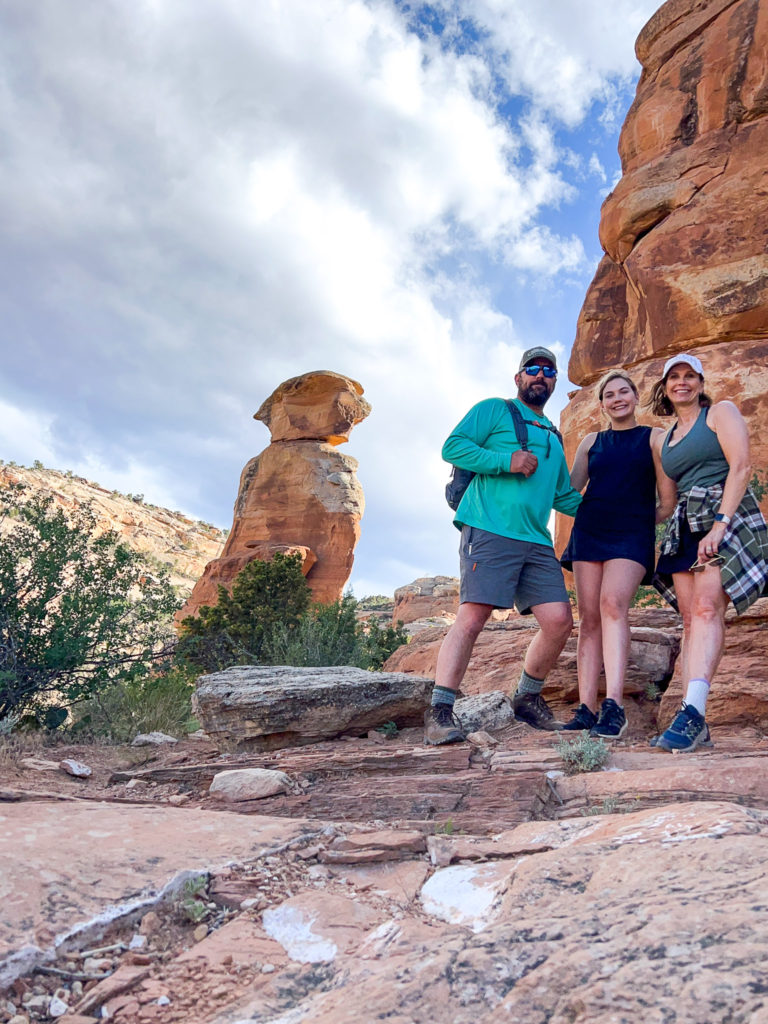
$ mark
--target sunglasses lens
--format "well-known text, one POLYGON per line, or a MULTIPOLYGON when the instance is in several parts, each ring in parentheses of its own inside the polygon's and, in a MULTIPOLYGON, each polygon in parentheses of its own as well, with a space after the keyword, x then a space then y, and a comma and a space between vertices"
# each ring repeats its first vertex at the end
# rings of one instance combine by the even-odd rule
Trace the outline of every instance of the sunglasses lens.
POLYGON ((691 566, 689 571, 694 573, 703 572, 706 567, 718 567, 724 565, 726 560, 724 555, 718 555, 702 563, 698 561, 691 566))
POLYGON ((529 376, 535 377, 542 371, 546 379, 551 379, 556 377, 557 371, 550 367, 544 367, 536 365, 532 365, 524 367, 524 372, 529 376))

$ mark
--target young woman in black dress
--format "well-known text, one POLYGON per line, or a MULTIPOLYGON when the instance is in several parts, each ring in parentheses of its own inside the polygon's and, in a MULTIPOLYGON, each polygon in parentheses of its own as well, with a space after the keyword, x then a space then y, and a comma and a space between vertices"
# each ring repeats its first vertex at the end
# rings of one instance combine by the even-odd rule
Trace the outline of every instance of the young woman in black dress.
POLYGON ((564 730, 589 730, 591 735, 618 739, 628 727, 623 706, 623 687, 630 642, 629 607, 640 583, 651 581, 655 559, 655 524, 668 517, 676 505, 676 486, 661 468, 661 446, 666 431, 637 424, 635 414, 639 392, 626 371, 614 369, 601 378, 597 391, 602 412, 609 418, 609 429, 587 434, 578 447, 571 473, 571 486, 586 492, 575 518, 571 538, 560 562, 574 573, 579 614, 579 633, 577 657, 580 706, 564 730), (598 679, 604 665, 607 695, 598 712, 598 679))

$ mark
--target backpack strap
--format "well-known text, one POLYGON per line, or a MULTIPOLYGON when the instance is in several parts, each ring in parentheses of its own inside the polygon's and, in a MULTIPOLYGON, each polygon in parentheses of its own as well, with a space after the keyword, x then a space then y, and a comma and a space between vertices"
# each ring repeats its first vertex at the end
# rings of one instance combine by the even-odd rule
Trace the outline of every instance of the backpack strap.
POLYGON ((522 450, 528 451, 528 430, 527 425, 517 405, 511 399, 505 399, 505 402, 512 418, 514 425, 515 433, 522 450))
POLYGON ((548 425, 537 420, 524 419, 517 405, 511 399, 504 399, 515 424, 515 430, 517 438, 523 450, 528 450, 528 432, 527 425, 535 426, 555 435, 558 439, 562 447, 564 447, 562 434, 556 427, 548 425))

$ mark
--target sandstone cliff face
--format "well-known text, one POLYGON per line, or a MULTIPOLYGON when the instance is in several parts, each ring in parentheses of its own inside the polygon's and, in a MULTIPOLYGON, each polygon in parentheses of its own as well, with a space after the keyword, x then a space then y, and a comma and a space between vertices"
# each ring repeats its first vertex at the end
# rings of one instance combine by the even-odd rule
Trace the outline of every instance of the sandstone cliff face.
POLYGON ((303 569, 316 600, 329 602, 340 598, 351 571, 364 505, 363 493, 356 477, 357 460, 337 451, 336 446, 346 441, 353 426, 367 416, 371 407, 362 397, 362 386, 348 377, 327 371, 317 371, 286 381, 264 402, 254 417, 267 425, 273 437, 270 445, 259 455, 249 461, 242 472, 231 532, 221 556, 208 564, 180 617, 195 613, 201 605, 216 603, 219 585, 229 586, 242 568, 255 558, 269 559, 277 551, 301 553, 303 569))
MULTIPOLYGON (((569 378, 582 387, 563 414, 562 424, 569 460, 583 434, 600 426, 594 383, 609 367, 624 366, 632 372, 644 398, 660 375, 664 360, 676 351, 695 350, 703 362, 708 392, 715 399, 736 399, 751 427, 754 466, 768 465, 768 445, 760 429, 768 392, 768 102, 768 5, 758 0, 668 0, 649 21, 637 40, 636 51, 643 68, 635 99, 622 129, 619 144, 623 176, 603 205, 599 233, 605 253, 586 297, 579 319, 569 367, 569 378)), ((558 523, 558 551, 566 541, 571 521, 558 523)))
POLYGON ((0 466, 0 487, 22 483, 33 491, 51 494, 57 505, 65 511, 91 502, 101 531, 114 530, 129 547, 146 557, 150 566, 156 561, 168 567, 171 581, 183 598, 190 594, 205 565, 221 551, 225 538, 224 532, 208 524, 188 518, 181 513, 154 506, 107 489, 82 477, 52 469, 0 466))
POLYGON ((624 175, 603 206, 599 234, 606 253, 584 303, 569 369, 571 379, 580 384, 592 383, 608 366, 636 364, 677 351, 724 342, 741 343, 768 342, 768 167, 764 156, 768 149, 768 7, 756 0, 669 0, 646 25, 637 41, 637 56, 644 66, 637 93, 622 130, 619 145, 624 175))

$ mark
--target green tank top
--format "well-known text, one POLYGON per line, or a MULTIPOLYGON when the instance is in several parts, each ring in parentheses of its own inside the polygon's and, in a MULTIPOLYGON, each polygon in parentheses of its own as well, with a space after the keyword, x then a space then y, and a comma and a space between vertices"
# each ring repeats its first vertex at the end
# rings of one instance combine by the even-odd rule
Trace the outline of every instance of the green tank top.
POLYGON ((662 465, 664 470, 677 484, 679 492, 686 492, 696 485, 707 487, 724 482, 729 470, 729 466, 715 433, 707 425, 707 408, 703 406, 693 427, 680 441, 671 447, 668 442, 670 436, 674 438, 674 432, 665 438, 662 448, 662 465))

